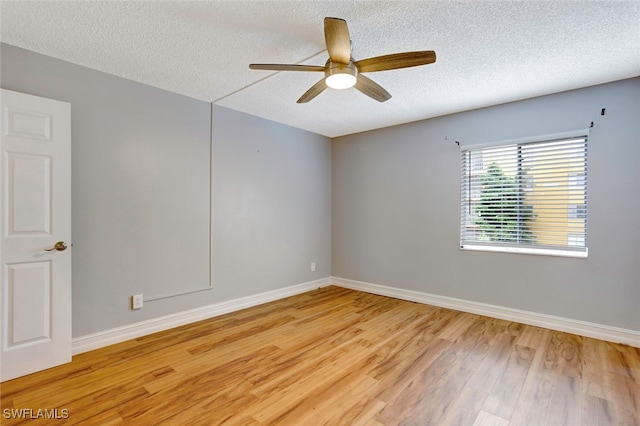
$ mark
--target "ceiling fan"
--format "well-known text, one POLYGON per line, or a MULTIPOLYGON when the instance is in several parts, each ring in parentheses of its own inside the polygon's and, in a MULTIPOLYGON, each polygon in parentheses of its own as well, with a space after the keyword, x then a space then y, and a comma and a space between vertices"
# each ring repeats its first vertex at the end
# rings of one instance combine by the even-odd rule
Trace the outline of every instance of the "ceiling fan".
POLYGON ((436 55, 434 51, 417 51, 392 54, 355 61, 351 56, 351 41, 346 21, 338 18, 326 17, 324 21, 324 27, 325 41, 329 55, 329 58, 324 66, 288 64, 249 64, 250 69, 281 71, 301 71, 324 72, 325 77, 314 85, 298 99, 296 103, 306 103, 313 99, 328 87, 336 89, 345 89, 354 87, 361 92, 379 102, 384 102, 392 97, 385 89, 361 73, 365 73, 397 69, 429 64, 436 62, 436 55))

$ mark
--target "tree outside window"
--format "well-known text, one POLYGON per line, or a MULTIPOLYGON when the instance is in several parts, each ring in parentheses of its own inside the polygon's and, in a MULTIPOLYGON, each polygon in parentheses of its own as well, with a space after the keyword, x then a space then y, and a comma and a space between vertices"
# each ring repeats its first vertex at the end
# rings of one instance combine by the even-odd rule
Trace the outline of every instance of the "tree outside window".
POLYGON ((534 218, 533 207, 524 203, 524 191, 523 186, 518 184, 518 178, 505 175, 501 167, 495 162, 488 167, 486 172, 481 177, 481 191, 480 198, 475 206, 476 224, 481 230, 481 240, 517 244, 534 242, 534 237, 529 225, 534 218))

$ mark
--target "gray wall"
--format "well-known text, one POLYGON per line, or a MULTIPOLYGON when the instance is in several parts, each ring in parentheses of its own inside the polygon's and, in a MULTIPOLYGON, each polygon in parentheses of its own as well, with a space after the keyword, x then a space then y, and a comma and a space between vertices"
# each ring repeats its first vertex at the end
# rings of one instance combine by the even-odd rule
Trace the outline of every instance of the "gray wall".
POLYGON ((213 132, 213 220, 212 228, 213 283, 224 283, 217 291, 225 298, 249 295, 276 288, 331 276, 331 143, 329 138, 214 105, 213 132), (316 262, 316 272, 310 272, 310 262, 316 262))
POLYGON ((640 200, 638 196, 640 183, 640 79, 636 78, 569 92, 338 138, 333 141, 332 272, 334 276, 619 327, 640 331, 640 200), (580 259, 530 255, 463 251, 459 250, 460 153, 453 140, 468 144, 505 140, 586 128, 592 120, 596 126, 591 130, 588 149, 588 259, 580 259), (601 108, 606 108, 606 116, 600 116, 601 108))
POLYGON ((211 108, 209 104, 4 44, 1 45, 1 87, 72 103, 73 336, 76 337, 202 306, 330 276, 330 220, 331 144, 327 138, 221 108, 214 108, 213 153, 210 157, 211 108), (213 243, 212 290, 149 302, 139 311, 129 310, 129 295, 143 292, 145 299, 209 287, 210 239, 213 243), (213 192, 212 236, 210 232, 210 197, 213 192), (317 261, 317 272, 309 272, 310 261, 317 261))

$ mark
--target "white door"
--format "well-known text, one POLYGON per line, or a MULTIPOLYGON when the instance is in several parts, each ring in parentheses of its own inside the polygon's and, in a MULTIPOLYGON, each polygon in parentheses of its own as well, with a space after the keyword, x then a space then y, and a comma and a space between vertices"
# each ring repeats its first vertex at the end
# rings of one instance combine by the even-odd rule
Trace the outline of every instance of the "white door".
POLYGON ((70 104, 2 89, 1 93, 2 115, 0 176, 1 180, 0 215, 1 242, 0 247, 1 270, 0 275, 0 330, 1 336, 0 367, 0 381, 4 381, 71 361, 71 180, 71 155, 70 104))

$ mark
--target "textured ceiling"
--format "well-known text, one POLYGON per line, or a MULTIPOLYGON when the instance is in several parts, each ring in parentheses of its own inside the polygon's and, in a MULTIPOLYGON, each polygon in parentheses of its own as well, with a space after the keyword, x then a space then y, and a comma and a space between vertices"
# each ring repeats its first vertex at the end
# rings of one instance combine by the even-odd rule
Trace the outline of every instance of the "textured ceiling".
POLYGON ((332 137, 543 95, 640 75, 640 1, 388 1, 189 1, 5 1, 1 5, 1 38, 3 42, 192 97, 332 137), (384 104, 374 101, 355 90, 327 90, 307 104, 295 104, 300 95, 323 76, 319 73, 249 71, 248 63, 301 63, 323 65, 327 57, 324 44, 323 17, 339 17, 347 20, 356 59, 414 50, 436 50, 438 62, 426 66, 367 74, 394 96, 384 104))

